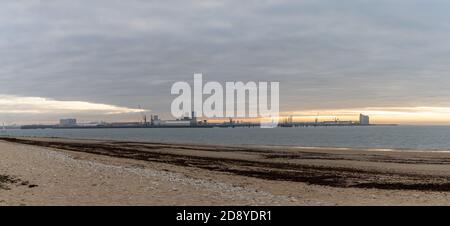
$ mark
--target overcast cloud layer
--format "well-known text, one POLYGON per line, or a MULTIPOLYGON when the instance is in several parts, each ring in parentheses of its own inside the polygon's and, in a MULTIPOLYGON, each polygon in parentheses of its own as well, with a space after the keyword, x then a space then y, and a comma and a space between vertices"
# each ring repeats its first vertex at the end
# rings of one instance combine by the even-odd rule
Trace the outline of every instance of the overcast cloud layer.
MULTIPOLYGON (((230 81, 281 81, 281 111, 299 111, 315 109, 340 109, 378 107, 418 107, 423 106, 450 107, 450 2, 443 0, 338 0, 201 1, 79 0, 24 1, 4 0, 0 9, 0 94, 18 97, 40 97, 63 101, 81 101, 135 109, 140 105, 166 117, 170 116, 170 88, 173 82, 182 80, 191 81, 193 73, 202 72, 205 80, 230 81)), ((27 119, 44 120, 70 115, 66 113, 35 117, 27 115, 27 119)))

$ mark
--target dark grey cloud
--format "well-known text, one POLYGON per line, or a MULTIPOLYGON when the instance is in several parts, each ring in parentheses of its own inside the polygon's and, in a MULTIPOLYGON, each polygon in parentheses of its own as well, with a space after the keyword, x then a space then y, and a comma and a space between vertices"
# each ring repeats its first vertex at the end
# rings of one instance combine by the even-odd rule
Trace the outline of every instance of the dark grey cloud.
POLYGON ((272 80, 281 81, 281 108, 285 111, 302 109, 413 106, 449 106, 450 38, 450 2, 435 0, 376 0, 301 0, 223 1, 145 1, 135 0, 123 1, 113 0, 77 1, 61 0, 45 1, 32 0, 28 1, 4 1, 0 10, 0 71, 1 94, 9 95, 45 97, 60 100, 73 100, 108 104, 133 108, 142 105, 168 117, 172 96, 168 95, 173 81, 191 80, 194 72, 202 72, 207 80, 229 81, 272 80))

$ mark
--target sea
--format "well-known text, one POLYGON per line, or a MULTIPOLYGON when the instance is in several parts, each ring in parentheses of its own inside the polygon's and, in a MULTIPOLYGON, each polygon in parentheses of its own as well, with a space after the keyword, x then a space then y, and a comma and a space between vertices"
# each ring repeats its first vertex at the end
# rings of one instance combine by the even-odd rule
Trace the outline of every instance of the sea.
POLYGON ((159 142, 168 143, 193 144, 228 145, 286 146, 295 147, 309 147, 360 148, 378 149, 382 150, 397 149, 441 151, 450 151, 450 126, 357 126, 355 127, 309 127, 264 129, 260 128, 143 128, 109 129, 35 129, 31 130, 11 129, 3 132, 2 136, 51 137, 93 139, 102 139, 126 141, 159 142))

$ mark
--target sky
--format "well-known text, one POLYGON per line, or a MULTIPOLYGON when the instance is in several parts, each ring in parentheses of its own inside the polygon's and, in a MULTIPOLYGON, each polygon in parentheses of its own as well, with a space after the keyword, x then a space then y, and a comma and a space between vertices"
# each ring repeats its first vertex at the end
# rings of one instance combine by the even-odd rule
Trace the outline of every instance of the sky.
POLYGON ((204 80, 224 82, 229 81, 280 81, 280 109, 284 115, 317 115, 347 118, 360 112, 370 114, 376 123, 439 124, 450 124, 450 1, 440 0, 237 0, 209 1, 171 0, 167 1, 135 0, 3 0, 0 9, 0 121, 19 124, 56 122, 61 117, 75 117, 82 121, 110 121, 139 120, 140 106, 151 114, 157 114, 165 118, 171 117, 170 104, 175 97, 169 93, 172 84, 178 81, 192 81, 194 73, 203 73, 204 80))

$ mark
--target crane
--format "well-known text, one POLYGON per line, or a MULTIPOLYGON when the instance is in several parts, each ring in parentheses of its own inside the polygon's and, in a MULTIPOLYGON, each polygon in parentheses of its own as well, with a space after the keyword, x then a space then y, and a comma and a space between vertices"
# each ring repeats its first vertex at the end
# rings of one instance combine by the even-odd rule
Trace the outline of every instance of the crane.
POLYGON ((141 116, 143 121, 143 125, 146 126, 147 124, 147 117, 145 113, 144 114, 144 109, 140 106, 142 105, 138 105, 138 109, 142 111, 139 112, 141 112, 141 116))

